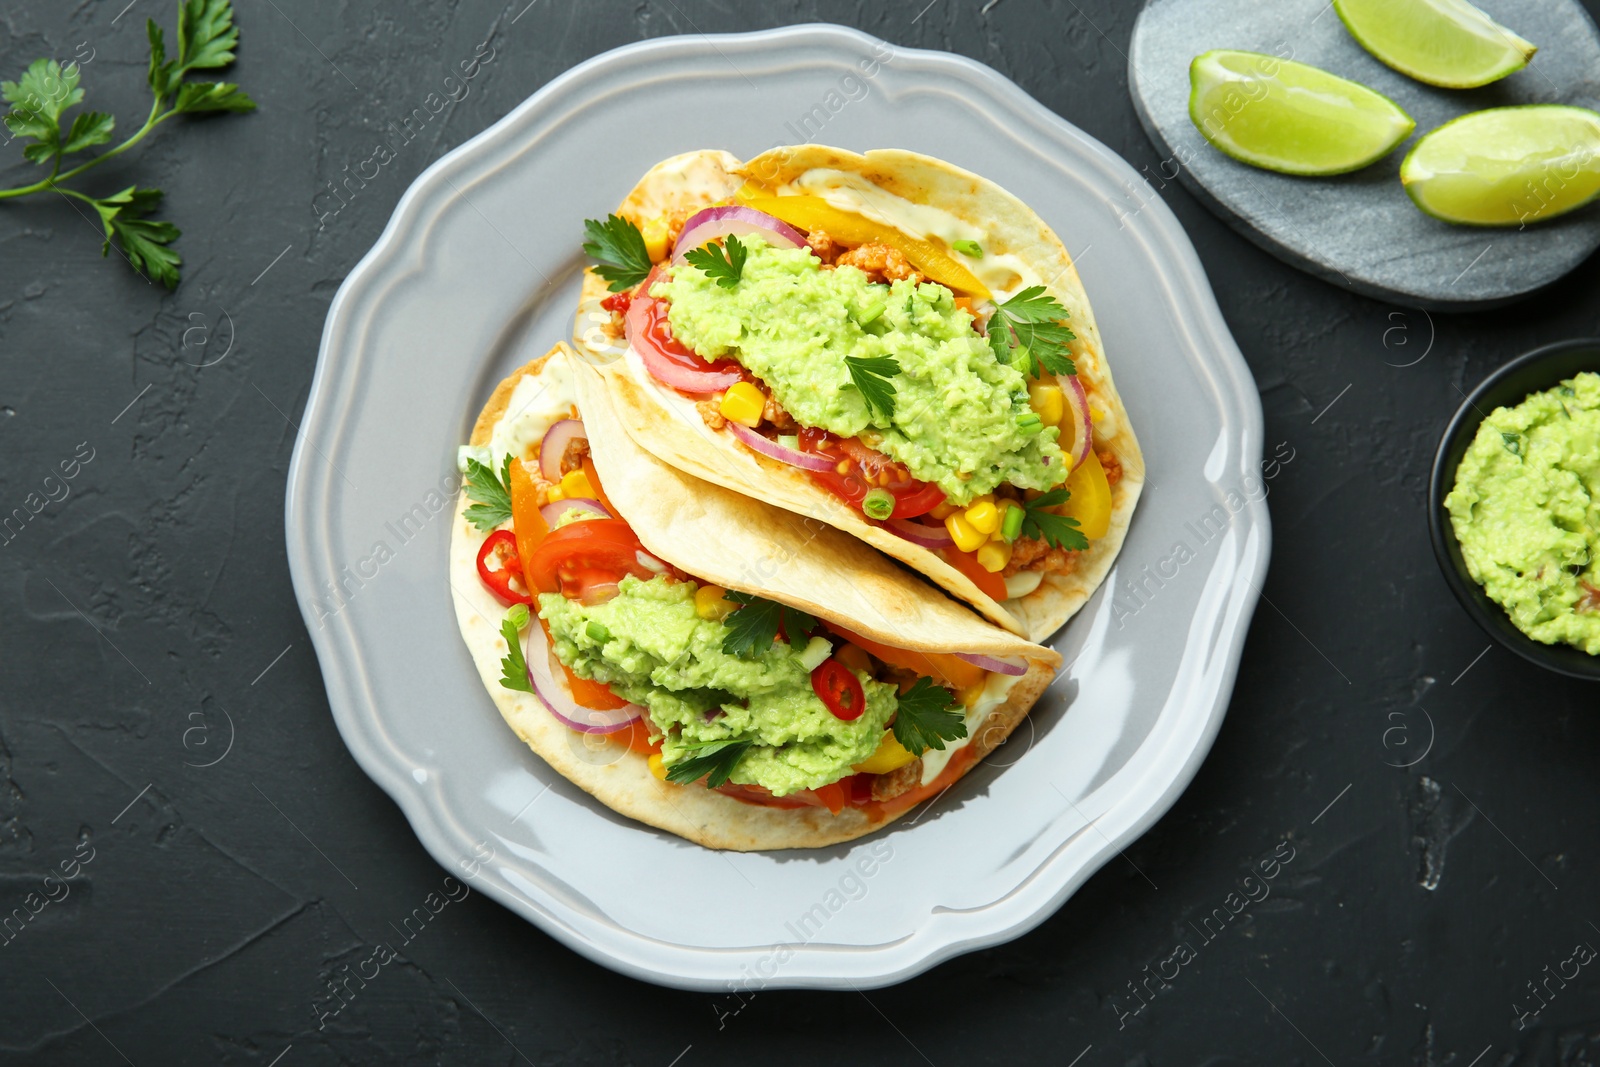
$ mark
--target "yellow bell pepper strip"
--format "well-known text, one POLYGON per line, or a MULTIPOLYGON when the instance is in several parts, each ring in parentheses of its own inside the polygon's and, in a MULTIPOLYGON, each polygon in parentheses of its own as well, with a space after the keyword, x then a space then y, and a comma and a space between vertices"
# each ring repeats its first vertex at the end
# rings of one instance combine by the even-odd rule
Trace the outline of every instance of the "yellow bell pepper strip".
POLYGON ((897 249, 928 279, 958 292, 988 299, 991 293, 973 273, 931 242, 913 237, 892 227, 835 207, 819 196, 766 196, 745 187, 736 194, 738 203, 767 213, 805 232, 821 230, 847 245, 859 245, 875 241, 897 249))
POLYGON ((917 758, 902 745, 891 731, 885 730, 882 741, 871 757, 851 768, 857 773, 878 774, 888 773, 908 764, 917 758))
POLYGON ((1105 536, 1109 529, 1112 509, 1111 490, 1103 467, 1096 453, 1091 449, 1087 459, 1069 476, 1066 485, 1072 496, 1058 509, 1062 515, 1077 519, 1083 536, 1092 540, 1105 536))

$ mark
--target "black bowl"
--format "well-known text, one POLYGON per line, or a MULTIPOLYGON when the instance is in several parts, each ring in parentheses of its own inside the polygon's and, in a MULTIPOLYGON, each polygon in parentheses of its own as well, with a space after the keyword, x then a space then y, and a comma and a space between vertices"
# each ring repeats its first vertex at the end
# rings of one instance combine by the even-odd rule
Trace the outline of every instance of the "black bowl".
POLYGON ((1568 645, 1549 645, 1533 640, 1517 628, 1503 608, 1489 598, 1469 574, 1443 501, 1453 486, 1458 465, 1485 417, 1497 407, 1517 405, 1530 394, 1554 388, 1562 381, 1584 371, 1600 372, 1600 339, 1576 339, 1544 346, 1511 361, 1484 380, 1459 408, 1442 437, 1434 462, 1430 485, 1428 519, 1435 553, 1446 580, 1469 615, 1490 635, 1513 652, 1542 667, 1572 677, 1600 681, 1600 658, 1568 645))

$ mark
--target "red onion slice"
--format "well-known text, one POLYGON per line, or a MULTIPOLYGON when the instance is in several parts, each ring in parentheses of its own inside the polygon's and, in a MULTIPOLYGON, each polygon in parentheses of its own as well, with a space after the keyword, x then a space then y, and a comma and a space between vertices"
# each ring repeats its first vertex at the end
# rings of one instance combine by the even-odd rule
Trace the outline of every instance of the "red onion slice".
POLYGON ((953 546, 954 542, 943 525, 932 526, 909 519, 895 519, 891 518, 883 523, 890 531, 907 540, 922 547, 930 549, 939 549, 953 546))
POLYGON ((613 518, 598 501, 589 498, 573 497, 551 502, 545 505, 540 509, 545 521, 552 529, 556 527, 558 520, 570 510, 577 510, 592 514, 597 518, 613 518))
POLYGON ((807 239, 791 226, 772 216, 749 207, 737 206, 722 206, 704 209, 688 219, 674 247, 672 262, 676 264, 684 261, 687 252, 701 246, 714 239, 732 234, 740 236, 759 232, 769 244, 781 248, 806 247, 807 239))
POLYGON ((530 625, 526 645, 526 659, 529 679, 539 700, 562 723, 575 731, 592 734, 607 734, 617 732, 642 716, 644 709, 637 704, 629 704, 619 709, 603 710, 588 708, 577 704, 565 683, 564 673, 552 663, 553 658, 541 626, 535 621, 530 625))
POLYGON ((957 658, 988 671, 1014 677, 1024 675, 1027 670, 1027 663, 1019 657, 994 657, 977 654, 966 654, 956 653, 957 658))
POLYGON ((1075 470, 1086 460, 1092 447, 1092 418, 1086 393, 1078 376, 1057 376, 1065 393, 1074 431, 1074 437, 1071 469, 1075 470))
POLYGON ((730 420, 725 424, 744 444, 756 451, 778 461, 807 470, 823 471, 832 469, 838 461, 819 455, 789 448, 765 437, 740 423, 730 420))
POLYGON ((576 439, 588 440, 582 421, 575 419, 562 419, 551 425, 544 435, 540 450, 540 468, 545 480, 552 482, 559 482, 562 476, 561 461, 569 444, 576 439))

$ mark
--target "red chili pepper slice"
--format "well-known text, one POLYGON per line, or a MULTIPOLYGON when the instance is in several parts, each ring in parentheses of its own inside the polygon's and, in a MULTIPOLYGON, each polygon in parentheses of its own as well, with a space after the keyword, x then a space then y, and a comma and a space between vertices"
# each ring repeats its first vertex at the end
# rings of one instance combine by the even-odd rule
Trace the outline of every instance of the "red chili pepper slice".
POLYGON ((523 568, 518 552, 515 534, 509 530, 497 530, 486 539, 479 551, 476 563, 480 579, 506 605, 533 603, 530 593, 520 592, 510 584, 513 578, 525 583, 523 568), (492 557, 500 563, 498 569, 490 569, 489 562, 492 557))
POLYGON ((852 721, 860 717, 865 709, 865 698, 861 684, 854 674, 842 662, 830 657, 813 670, 810 677, 814 691, 834 716, 844 721, 852 721))

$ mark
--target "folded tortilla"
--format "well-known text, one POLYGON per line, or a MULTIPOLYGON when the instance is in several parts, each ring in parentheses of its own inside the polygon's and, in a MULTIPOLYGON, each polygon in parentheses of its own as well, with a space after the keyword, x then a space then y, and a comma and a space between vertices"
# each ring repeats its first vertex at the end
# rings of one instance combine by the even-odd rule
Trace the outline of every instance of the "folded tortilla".
POLYGON ((895 206, 897 200, 941 210, 985 231, 984 256, 992 271, 1002 263, 1016 266, 989 288, 1008 292, 1039 283, 1067 309, 1076 339, 1069 348, 1096 416, 1094 448, 1114 452, 1123 472, 1113 487, 1110 529, 1077 556, 1071 572, 1046 573, 1037 590, 999 603, 936 554, 870 522, 799 469, 753 452, 726 431, 710 431, 689 399, 653 379, 639 357, 605 331, 611 315, 598 305, 610 293, 594 270, 586 271, 574 342, 603 371, 617 411, 633 438, 658 458, 687 473, 800 514, 817 518, 858 538, 911 567, 998 624, 1033 641, 1044 641, 1074 615, 1106 578, 1125 539, 1144 480, 1143 456, 1113 382, 1087 296, 1066 248, 1035 211, 991 181, 934 158, 899 150, 873 150, 863 155, 818 145, 776 148, 743 164, 725 151, 705 150, 670 158, 649 170, 617 211, 635 223, 727 202, 749 181, 777 194, 843 195, 852 203, 895 206))
MULTIPOLYGON (((1060 655, 989 625, 856 540, 826 525, 687 476, 641 449, 624 430, 600 377, 590 365, 559 343, 550 353, 524 366, 500 384, 477 419, 469 443, 484 446, 508 411, 516 386, 524 377, 557 376, 570 381, 590 440, 591 456, 608 498, 649 551, 698 579, 771 599, 848 627, 870 639, 903 649, 1024 658, 1029 668, 979 723, 968 718, 969 738, 946 745, 971 747, 972 757, 952 760, 934 786, 955 780, 1007 737, 1046 688, 1060 664, 1060 655)), ((741 850, 821 847, 871 833, 904 813, 896 810, 876 820, 856 806, 836 814, 816 807, 784 809, 747 803, 698 785, 661 782, 651 771, 646 757, 619 742, 571 730, 531 695, 500 686, 501 660, 509 651, 499 629, 506 609, 483 585, 476 572, 476 555, 487 535, 465 520, 468 498, 462 492, 453 519, 449 566, 457 622, 485 686, 511 729, 554 769, 612 810, 708 847, 741 850)))

